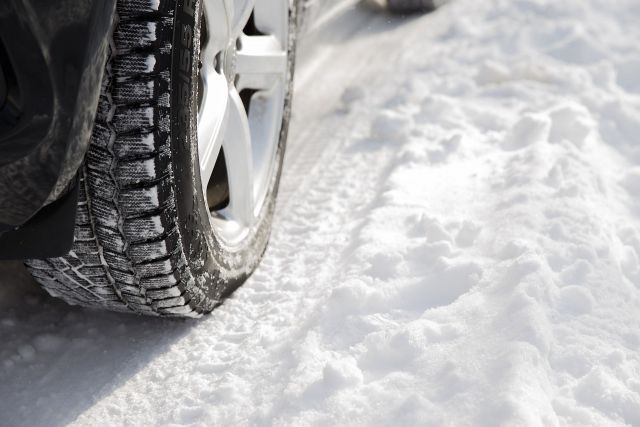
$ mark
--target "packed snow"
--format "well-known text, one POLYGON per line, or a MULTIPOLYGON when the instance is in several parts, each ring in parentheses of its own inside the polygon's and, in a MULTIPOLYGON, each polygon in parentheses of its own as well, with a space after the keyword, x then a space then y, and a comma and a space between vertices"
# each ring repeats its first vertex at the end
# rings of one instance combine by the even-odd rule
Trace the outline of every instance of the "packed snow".
POLYGON ((405 18, 389 16, 371 6, 359 5, 336 15, 303 42, 291 139, 278 214, 270 247, 258 272, 213 315, 197 321, 162 321, 70 308, 40 292, 16 263, 0 265, 0 425, 212 425, 551 426, 640 425, 640 182, 640 2, 633 0, 457 0, 428 15, 405 18))

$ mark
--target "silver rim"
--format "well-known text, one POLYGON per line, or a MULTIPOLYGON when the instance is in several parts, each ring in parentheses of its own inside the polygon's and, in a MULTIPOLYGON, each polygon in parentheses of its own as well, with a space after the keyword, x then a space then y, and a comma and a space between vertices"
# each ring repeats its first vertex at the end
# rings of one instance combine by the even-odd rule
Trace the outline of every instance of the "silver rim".
POLYGON ((209 207, 211 224, 218 238, 228 246, 234 246, 245 240, 255 226, 266 200, 276 168, 276 161, 287 88, 288 64, 289 0, 204 0, 200 58, 198 130, 198 145, 203 191, 209 207))

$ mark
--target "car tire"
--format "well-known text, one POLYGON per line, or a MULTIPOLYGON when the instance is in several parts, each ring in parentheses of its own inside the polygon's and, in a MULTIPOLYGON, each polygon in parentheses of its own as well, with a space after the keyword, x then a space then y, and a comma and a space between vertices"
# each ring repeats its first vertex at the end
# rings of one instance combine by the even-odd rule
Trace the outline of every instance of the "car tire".
POLYGON ((387 6, 389 10, 394 13, 404 14, 409 13, 415 13, 433 11, 436 7, 435 0, 387 0, 387 6))
MULTIPOLYGON (((286 62, 280 67, 282 78, 276 76, 281 93, 277 116, 277 133, 271 147, 273 153, 261 204, 252 207, 252 221, 243 222, 243 232, 228 241, 218 223, 231 229, 232 225, 210 204, 209 191, 226 198, 226 207, 219 207, 221 213, 242 196, 228 196, 234 177, 233 164, 226 153, 236 150, 226 134, 221 137, 223 141, 211 178, 213 184, 202 174, 200 126, 202 106, 202 62, 205 48, 204 29, 208 20, 204 4, 218 4, 213 0, 117 0, 117 12, 90 148, 79 174, 79 199, 73 248, 68 255, 59 258, 27 261, 27 266, 38 282, 51 294, 75 305, 155 316, 196 317, 213 310, 252 274, 266 249, 274 213, 290 114, 297 11, 287 0, 283 3, 285 30, 280 37, 286 62)), ((216 57, 215 71, 222 76, 243 55, 231 45, 216 57)), ((228 15, 228 34, 241 19, 256 32, 257 5, 250 16, 228 15)), ((257 90, 242 98, 249 119, 249 103, 257 90)), ((234 90, 240 71, 229 83, 229 91, 234 90)), ((231 132, 233 125, 227 124, 217 132, 231 132)), ((224 118, 233 117, 235 113, 224 112, 224 118)))

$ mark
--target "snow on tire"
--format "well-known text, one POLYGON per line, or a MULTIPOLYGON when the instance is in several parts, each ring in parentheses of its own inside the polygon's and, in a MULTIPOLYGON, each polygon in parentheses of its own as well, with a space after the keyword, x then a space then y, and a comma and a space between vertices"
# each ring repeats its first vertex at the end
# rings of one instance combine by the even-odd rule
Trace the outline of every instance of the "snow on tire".
POLYGON ((199 56, 202 3, 197 0, 117 0, 117 9, 97 114, 89 151, 79 174, 79 198, 74 244, 69 254, 60 258, 27 261, 27 265, 32 274, 51 295, 59 297, 71 304, 148 315, 194 317, 211 311, 249 276, 257 266, 267 245, 281 170, 290 112, 296 9, 288 10, 289 35, 286 41, 287 59, 287 80, 275 155, 276 159, 264 202, 246 236, 231 249, 216 235, 201 181, 197 141, 199 56))

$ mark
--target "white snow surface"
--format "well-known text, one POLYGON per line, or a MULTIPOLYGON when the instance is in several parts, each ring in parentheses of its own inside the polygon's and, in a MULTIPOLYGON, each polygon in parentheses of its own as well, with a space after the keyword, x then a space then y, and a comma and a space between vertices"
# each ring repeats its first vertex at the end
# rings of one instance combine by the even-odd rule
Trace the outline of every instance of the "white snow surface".
POLYGON ((162 321, 70 308, 38 291, 15 264, 3 264, 0 294, 0 425, 212 425, 529 426, 585 426, 640 425, 640 2, 633 0, 456 0, 431 15, 402 19, 361 7, 350 9, 318 34, 299 71, 290 146, 277 218, 270 247, 257 274, 213 315, 196 321, 162 321))

